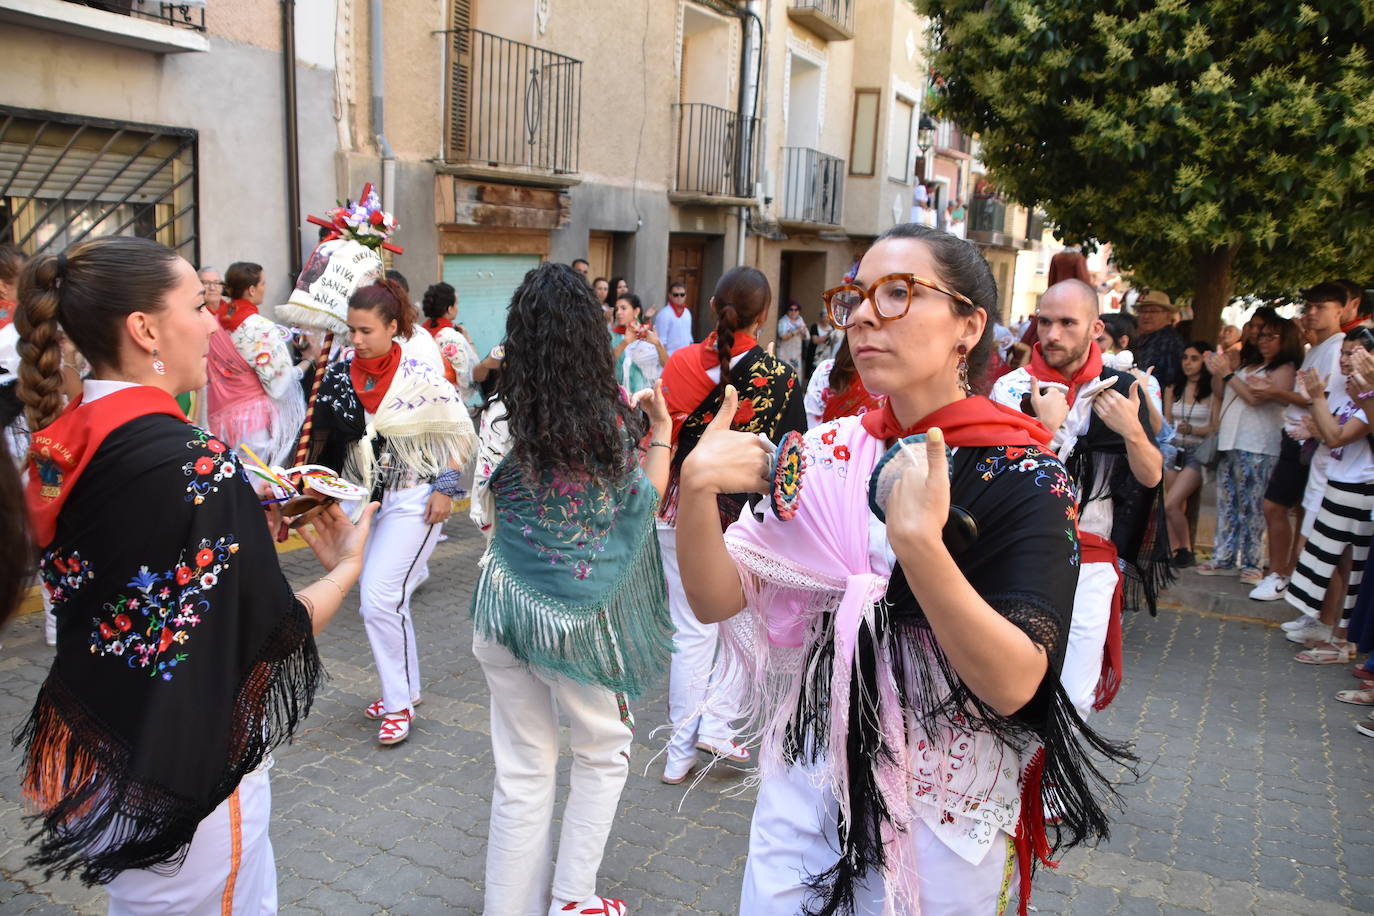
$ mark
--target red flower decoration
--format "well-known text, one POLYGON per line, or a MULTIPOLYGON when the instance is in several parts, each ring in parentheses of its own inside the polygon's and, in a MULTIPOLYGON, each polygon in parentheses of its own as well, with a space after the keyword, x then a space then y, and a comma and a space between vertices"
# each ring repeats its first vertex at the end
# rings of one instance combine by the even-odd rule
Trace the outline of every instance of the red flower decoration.
POLYGON ((737 426, 746 423, 755 416, 755 410, 751 399, 746 398, 740 400, 734 423, 737 426))
POLYGON ((215 439, 209 439, 206 443, 206 447, 210 452, 218 454, 222 453, 226 450, 226 446, 221 442, 215 439))
POLYGON ((161 632, 159 641, 158 652, 163 652, 169 647, 174 637, 173 631, 164 627, 161 632))
POLYGON ((715 416, 714 412, 709 412, 703 416, 703 423, 708 425, 711 423, 715 416))
POLYGON ((213 552, 207 548, 199 551, 195 558, 196 567, 203 567, 207 566, 213 561, 214 557, 213 552))
POLYGON ((115 636, 115 631, 109 624, 102 622, 99 626, 99 630, 103 638, 108 640, 115 636))
POLYGON ((176 571, 176 580, 179 585, 186 585, 193 577, 193 572, 189 567, 181 566, 176 571))
POLYGON ((54 556, 52 560, 52 564, 59 572, 66 573, 69 571, 69 567, 60 556, 54 556))
POLYGON ((374 226, 378 226, 382 225, 384 218, 382 211, 378 210, 374 210, 369 217, 369 222, 374 226))
POLYGON ((194 467, 195 472, 200 475, 205 475, 211 473, 215 467, 215 461, 208 456, 202 456, 196 460, 194 467))
POLYGON ((848 461, 850 458, 850 452, 846 445, 839 445, 834 450, 834 457, 843 461, 848 461))
POLYGON ((788 377, 787 384, 787 388, 790 389, 794 388, 796 383, 796 376, 788 377))
POLYGON ((126 632, 132 628, 132 620, 125 614, 121 613, 114 618, 114 622, 118 629, 126 632))
POLYGON ((1020 458, 1026 454, 1026 448, 1022 447, 1014 447, 1008 446, 1006 450, 1006 457, 1010 460, 1015 460, 1020 458))
POLYGON ((757 388, 764 388, 768 383, 768 378, 762 375, 754 375, 751 380, 753 386, 757 388))
POLYGON ((822 442, 828 445, 833 443, 836 437, 837 429, 833 427, 829 430, 821 435, 822 442))

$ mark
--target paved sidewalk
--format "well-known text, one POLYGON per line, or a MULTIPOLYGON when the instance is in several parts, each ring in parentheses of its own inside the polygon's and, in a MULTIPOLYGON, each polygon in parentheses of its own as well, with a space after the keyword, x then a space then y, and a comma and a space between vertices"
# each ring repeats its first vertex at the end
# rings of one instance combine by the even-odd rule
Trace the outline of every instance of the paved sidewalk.
MULTIPOLYGON (((1067 855, 1058 872, 1041 872, 1033 899, 1038 912, 1104 916, 1153 913, 1306 914, 1374 912, 1374 787, 1369 764, 1374 741, 1356 734, 1352 724, 1368 710, 1336 703, 1331 694, 1354 684, 1345 665, 1312 669, 1292 663, 1293 647, 1269 626, 1185 612, 1163 611, 1158 619, 1134 618, 1126 624, 1127 681, 1115 705, 1093 723, 1111 737, 1131 737, 1145 762, 1141 781, 1122 787, 1126 805, 1108 845, 1067 855)), ((330 677, 302 734, 275 759, 273 828, 282 912, 333 915, 479 913, 492 765, 487 734, 486 685, 471 654, 467 609, 481 540, 464 519, 455 519, 431 563, 433 576, 417 595, 416 627, 422 648, 425 701, 409 741, 391 749, 375 744, 376 725, 360 714, 378 688, 354 600, 319 641, 330 677)), ((666 717, 665 689, 662 685, 638 703, 636 759, 602 871, 602 893, 627 898, 637 916, 736 913, 753 793, 734 790, 733 771, 713 771, 692 793, 659 784, 649 735, 666 717)), ((18 803, 18 752, 0 746, 0 913, 103 913, 103 894, 71 882, 45 882, 23 866, 26 834, 18 803)), ((48 666, 39 614, 14 622, 0 640, 0 724, 7 730, 20 723, 48 666)), ((312 557, 303 551, 283 557, 289 576, 305 582, 314 574, 312 557)))

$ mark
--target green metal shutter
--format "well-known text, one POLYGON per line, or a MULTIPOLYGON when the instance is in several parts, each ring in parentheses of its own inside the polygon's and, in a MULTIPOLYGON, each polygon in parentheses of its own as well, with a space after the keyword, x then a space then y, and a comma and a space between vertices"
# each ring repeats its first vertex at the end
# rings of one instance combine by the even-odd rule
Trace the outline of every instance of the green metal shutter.
POLYGON ((541 263, 539 255, 494 255, 444 255, 443 280, 458 290, 458 320, 472 337, 479 353, 484 356, 504 338, 507 312, 512 295, 523 280, 526 273, 541 263))

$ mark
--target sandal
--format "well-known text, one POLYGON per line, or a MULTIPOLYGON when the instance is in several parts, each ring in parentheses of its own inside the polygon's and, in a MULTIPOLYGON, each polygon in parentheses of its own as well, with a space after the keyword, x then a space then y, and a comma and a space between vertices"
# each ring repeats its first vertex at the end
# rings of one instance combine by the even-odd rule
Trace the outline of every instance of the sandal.
POLYGON ((378 741, 383 745, 395 745, 407 739, 411 727, 412 715, 408 709, 400 712, 385 713, 382 718, 382 723, 378 735, 378 741))
MULTIPOLYGON (((380 698, 365 708, 364 713, 366 718, 374 720, 380 720, 385 714, 385 709, 383 704, 383 700, 380 698)), ((414 697, 411 702, 411 707, 416 707, 422 703, 422 697, 414 697)))
POLYGON ((1368 688, 1356 690, 1342 690, 1336 693, 1335 697, 1338 701, 1353 705, 1374 706, 1374 688, 1368 688))
POLYGON ((1329 642, 1316 644, 1297 654, 1293 659, 1299 663, 1315 665, 1340 664, 1350 663, 1354 655, 1354 645, 1348 641, 1338 645, 1329 642))
POLYGON ((1229 565, 1225 566, 1207 562, 1195 566, 1194 570, 1198 575, 1209 576, 1232 575, 1238 572, 1237 567, 1229 565))
POLYGON ((727 742, 719 742, 704 738, 698 740, 697 749, 713 754, 717 758, 736 764, 748 764, 751 759, 750 751, 747 747, 731 741, 727 742))

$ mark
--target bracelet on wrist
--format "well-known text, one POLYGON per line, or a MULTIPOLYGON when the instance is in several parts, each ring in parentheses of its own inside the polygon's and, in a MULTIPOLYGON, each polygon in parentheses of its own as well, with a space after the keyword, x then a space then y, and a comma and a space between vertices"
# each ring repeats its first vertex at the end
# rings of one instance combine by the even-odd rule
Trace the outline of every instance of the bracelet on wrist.
POLYGON ((661 441, 651 441, 648 447, 651 448, 656 447, 660 447, 671 450, 671 444, 667 442, 661 441))
POLYGON ((431 486, 432 492, 438 492, 453 499, 464 495, 460 471, 449 469, 438 475, 431 486))
POLYGON ((1223 384, 1229 383, 1230 380, 1235 376, 1236 372, 1228 372, 1223 378, 1223 384))

